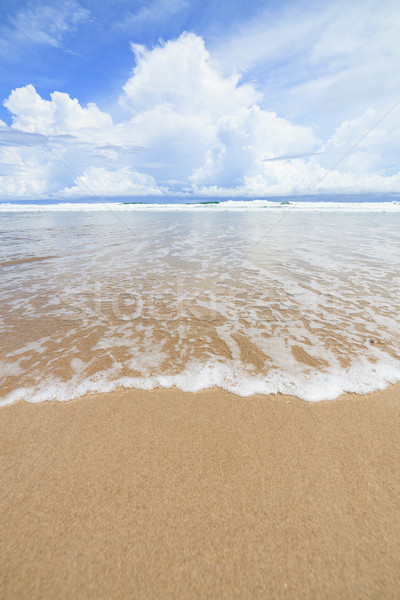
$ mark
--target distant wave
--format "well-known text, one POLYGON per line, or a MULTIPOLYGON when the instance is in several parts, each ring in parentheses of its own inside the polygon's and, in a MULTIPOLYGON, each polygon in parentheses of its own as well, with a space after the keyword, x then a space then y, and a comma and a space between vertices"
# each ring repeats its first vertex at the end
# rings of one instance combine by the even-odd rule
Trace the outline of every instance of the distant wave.
POLYGON ((284 200, 280 201, 260 200, 238 201, 234 200, 220 201, 202 201, 191 203, 146 203, 141 201, 84 203, 61 202, 56 204, 28 204, 4 203, 0 204, 0 212, 78 212, 119 211, 155 212, 159 211, 170 212, 197 212, 208 211, 251 212, 268 210, 272 211, 325 212, 400 212, 400 201, 380 202, 340 202, 326 201, 320 202, 292 201, 284 200))

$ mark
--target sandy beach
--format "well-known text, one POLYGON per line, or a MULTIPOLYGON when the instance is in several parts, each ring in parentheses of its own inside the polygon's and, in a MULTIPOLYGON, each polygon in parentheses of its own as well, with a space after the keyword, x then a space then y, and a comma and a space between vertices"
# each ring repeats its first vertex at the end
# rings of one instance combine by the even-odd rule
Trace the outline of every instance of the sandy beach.
POLYGON ((0 600, 400 600, 400 194, 399 1, 352 2, 141 0, 0 0, 0 531, 0 600))
POLYGON ((1 456, 0 597, 6 599, 109 598, 398 598, 400 594, 400 402, 400 385, 366 396, 346 395, 334 401, 309 403, 287 396, 255 396, 244 399, 216 389, 189 395, 176 390, 124 391, 87 396, 72 402, 32 404, 21 402, 0 408, 1 456))

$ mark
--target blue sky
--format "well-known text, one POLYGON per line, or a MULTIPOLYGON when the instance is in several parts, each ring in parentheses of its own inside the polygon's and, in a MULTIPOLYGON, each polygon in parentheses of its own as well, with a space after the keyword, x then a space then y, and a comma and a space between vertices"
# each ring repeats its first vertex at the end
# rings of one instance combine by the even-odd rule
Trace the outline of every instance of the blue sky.
MULTIPOLYGON (((2 0, 0 4, 2 28, 0 26, 2 70, 0 95, 5 99, 13 88, 32 83, 42 97, 47 97, 53 90, 64 91, 79 99, 82 104, 93 101, 105 109, 112 103, 130 74, 134 64, 130 45, 133 41, 151 48, 161 40, 175 39, 184 31, 193 31, 202 37, 207 44, 214 44, 242 21, 260 13, 265 14, 266 3, 254 2, 249 5, 238 0, 223 1, 199 0, 188 2, 184 0, 157 0, 153 2, 127 0, 52 2, 29 2, 18 0, 2 0)), ((10 120, 10 116, 2 106, 1 119, 10 120)), ((270 4, 267 12, 274 10, 274 3, 270 4)))
POLYGON ((400 193, 399 154, 400 124, 399 44, 398 27, 400 11, 395 1, 333 2, 326 5, 316 2, 259 2, 180 0, 127 1, 66 0, 61 2, 14 0, 0 0, 0 120, 0 199, 45 198, 75 199, 92 194, 125 196, 166 195, 258 196, 315 193, 400 193))

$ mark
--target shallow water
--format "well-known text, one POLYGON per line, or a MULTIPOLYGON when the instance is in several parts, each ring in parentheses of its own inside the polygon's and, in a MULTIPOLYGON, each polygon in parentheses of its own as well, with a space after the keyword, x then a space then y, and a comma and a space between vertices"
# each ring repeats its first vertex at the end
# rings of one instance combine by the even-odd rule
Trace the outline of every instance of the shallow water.
POLYGON ((217 385, 240 395, 281 392, 309 400, 333 399, 345 391, 365 393, 400 380, 400 326, 398 312, 400 293, 400 209, 381 212, 370 210, 291 210, 256 210, 197 209, 185 210, 120 210, 102 205, 101 210, 58 210, 53 207, 32 211, 2 212, 0 224, 1 248, 0 325, 3 344, 0 353, 1 395, 3 405, 21 398, 31 401, 67 400, 90 391, 107 391, 119 386, 144 388, 177 386, 189 392, 217 385))

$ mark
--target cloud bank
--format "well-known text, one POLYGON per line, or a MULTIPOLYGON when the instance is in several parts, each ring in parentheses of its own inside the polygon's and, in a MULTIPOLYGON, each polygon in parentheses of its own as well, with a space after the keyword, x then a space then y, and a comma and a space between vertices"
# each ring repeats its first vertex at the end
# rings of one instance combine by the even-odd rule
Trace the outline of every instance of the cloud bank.
POLYGON ((33 198, 77 198, 91 194, 101 196, 138 196, 171 194, 213 196, 267 196, 315 193, 400 193, 400 173, 396 164, 388 167, 381 158, 391 153, 395 156, 399 137, 398 114, 395 109, 379 122, 382 115, 370 107, 357 116, 338 124, 334 133, 327 139, 319 139, 313 126, 300 125, 264 108, 269 102, 253 82, 243 82, 238 73, 223 74, 199 36, 185 32, 177 38, 150 49, 132 44, 136 64, 115 102, 123 119, 118 121, 92 102, 84 106, 66 93, 54 91, 48 99, 42 98, 31 84, 13 90, 4 103, 12 118, 11 127, 0 122, 0 159, 4 166, 0 176, 0 199, 33 198))

